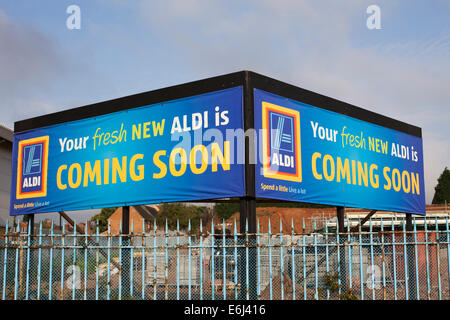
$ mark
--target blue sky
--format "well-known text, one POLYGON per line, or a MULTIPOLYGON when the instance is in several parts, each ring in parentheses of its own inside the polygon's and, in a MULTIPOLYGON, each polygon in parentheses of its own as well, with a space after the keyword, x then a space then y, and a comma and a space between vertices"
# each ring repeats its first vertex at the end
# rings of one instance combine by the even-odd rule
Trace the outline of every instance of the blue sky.
POLYGON ((3 115, 0 123, 12 128, 15 121, 47 113, 230 72, 247 69, 303 87, 418 126, 423 128, 426 193, 427 204, 431 202, 437 178, 450 161, 450 2, 445 0, 423 1, 359 1, 243 0, 215 1, 206 0, 126 1, 116 0, 50 1, 0 0, 0 107, 3 115), (366 26, 366 9, 371 3, 381 7, 381 30, 369 30, 366 26), (66 29, 66 7, 76 3, 81 9, 81 30, 66 29))

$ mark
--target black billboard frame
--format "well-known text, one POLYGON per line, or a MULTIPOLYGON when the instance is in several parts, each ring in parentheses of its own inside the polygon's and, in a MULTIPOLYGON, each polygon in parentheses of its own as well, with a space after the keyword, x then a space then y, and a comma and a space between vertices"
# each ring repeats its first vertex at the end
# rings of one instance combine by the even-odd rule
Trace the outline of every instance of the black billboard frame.
MULTIPOLYGON (((231 73, 154 90, 61 111, 14 122, 14 134, 49 126, 103 115, 125 110, 161 103, 239 86, 243 86, 244 130, 254 129, 254 89, 258 89, 293 100, 312 105, 316 107, 342 114, 367 122, 422 138, 422 130, 418 127, 356 106, 351 104, 262 75, 252 71, 245 70, 231 73)), ((250 163, 249 156, 254 150, 247 136, 245 142, 245 195, 240 200, 241 217, 240 222, 240 230, 245 230, 245 220, 248 219, 248 230, 251 234, 256 232, 256 200, 266 200, 255 196, 255 165, 250 163)), ((220 199, 202 199, 198 202, 213 202, 220 199)), ((284 200, 280 202, 297 202, 284 200)), ((219 200, 224 203, 229 200, 219 200)), ((373 208, 362 208, 371 210, 373 208)))
MULTIPOLYGON (((136 94, 57 112, 23 120, 14 123, 14 134, 49 126, 103 115, 112 113, 198 95, 239 86, 243 86, 244 130, 254 129, 254 89, 258 89, 293 100, 312 105, 316 107, 342 114, 367 122, 422 138, 422 130, 418 127, 356 106, 351 104, 262 75, 252 71, 245 70, 154 90, 136 94)), ((248 230, 251 234, 256 232, 256 199, 265 200, 255 197, 255 165, 250 163, 249 159, 254 150, 247 136, 245 142, 245 195, 240 200, 241 217, 240 222, 240 230, 245 230, 245 220, 248 219, 248 230)), ((213 201, 219 199, 202 199, 198 202, 213 201)), ((280 202, 297 202, 284 200, 280 202)), ((220 200, 225 203, 228 200, 220 200)), ((371 210, 373 208, 363 208, 371 210)))
MULTIPOLYGON (((286 83, 248 70, 245 70, 227 74, 186 83, 136 94, 70 109, 19 121, 14 123, 14 134, 18 133, 67 122, 85 119, 112 113, 184 98, 239 86, 243 86, 244 130, 254 129, 254 89, 258 89, 293 100, 312 105, 316 107, 349 116, 367 122, 422 138, 421 128, 356 106, 351 104, 286 83)), ((253 147, 246 136, 245 145, 245 198, 255 199, 255 165, 250 163, 249 155, 253 153, 253 147)), ((207 199, 214 203, 215 199, 207 199)), ((248 228, 253 230, 253 225, 248 228)), ((204 202, 205 198, 199 201, 204 202)))

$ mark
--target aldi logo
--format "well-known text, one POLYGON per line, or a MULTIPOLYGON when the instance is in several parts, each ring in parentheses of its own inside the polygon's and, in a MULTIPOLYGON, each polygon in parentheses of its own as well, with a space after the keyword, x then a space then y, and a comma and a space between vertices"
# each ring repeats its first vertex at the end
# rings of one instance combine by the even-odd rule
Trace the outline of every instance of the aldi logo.
POLYGON ((16 199, 22 199, 38 197, 42 197, 47 195, 47 174, 48 158, 49 136, 44 136, 35 138, 19 141, 18 146, 17 171, 17 178, 16 199))
POLYGON ((265 177, 298 182, 302 182, 301 165, 300 130, 300 115, 298 111, 276 105, 262 101, 262 108, 263 148, 263 174, 265 177))

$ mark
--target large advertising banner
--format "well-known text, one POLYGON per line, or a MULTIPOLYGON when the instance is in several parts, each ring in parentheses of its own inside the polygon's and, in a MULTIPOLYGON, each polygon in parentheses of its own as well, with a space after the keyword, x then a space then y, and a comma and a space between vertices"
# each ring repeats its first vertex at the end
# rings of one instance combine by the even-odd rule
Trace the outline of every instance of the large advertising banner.
POLYGON ((244 165, 231 160, 245 147, 227 140, 226 130, 243 130, 243 107, 242 86, 232 88, 191 97, 60 124, 20 133, 14 135, 11 204, 11 215, 97 208, 154 203, 244 196, 244 165))
POLYGON ((409 213, 425 214, 425 203, 422 142, 421 138, 390 129, 297 101, 292 100, 254 88, 255 118, 255 127, 260 138, 257 153, 258 160, 255 167, 256 196, 261 198, 285 200, 409 213))

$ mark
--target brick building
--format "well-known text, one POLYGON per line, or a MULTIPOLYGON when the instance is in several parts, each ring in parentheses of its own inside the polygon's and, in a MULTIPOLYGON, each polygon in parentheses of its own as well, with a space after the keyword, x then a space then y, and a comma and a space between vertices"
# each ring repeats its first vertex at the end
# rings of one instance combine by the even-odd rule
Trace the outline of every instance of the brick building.
MULTIPOLYGON (((155 205, 139 205, 137 206, 130 206, 130 233, 132 229, 134 233, 143 233, 143 224, 144 224, 146 232, 150 231, 153 227, 153 221, 159 211, 159 206, 155 205), (133 228, 131 227, 133 223, 133 228)), ((120 234, 120 227, 122 219, 122 207, 118 207, 108 220, 110 224, 110 228, 111 234, 120 234)))
POLYGON ((10 198, 11 174, 12 150, 13 134, 12 130, 0 125, 0 233, 2 233, 6 224, 6 221, 9 220, 9 224, 12 225, 13 219, 9 216, 10 198))
MULTIPOLYGON (((323 230, 326 220, 329 230, 335 230, 337 222, 335 207, 327 208, 296 208, 274 207, 257 207, 256 214, 260 233, 267 233, 270 219, 271 233, 278 233, 291 234, 292 230, 292 223, 294 226, 294 233, 306 233, 323 230)), ((440 226, 445 226, 447 220, 450 216, 450 212, 448 206, 438 205, 426 205, 427 225, 434 224, 435 220, 440 226)), ((374 230, 378 230, 380 226, 380 220, 384 219, 384 226, 389 226, 393 219, 396 227, 401 228, 406 213, 379 211, 372 216, 372 223, 374 230)), ((354 208, 345 208, 345 225, 347 225, 347 218, 351 227, 357 227, 360 221, 366 217, 370 212, 369 210, 354 208)), ((226 221, 225 228, 233 231, 235 220, 237 232, 240 232, 239 211, 226 221)), ((424 225, 424 217, 419 215, 413 215, 419 229, 424 225)), ((214 228, 221 230, 223 224, 217 223, 214 228)), ((367 232, 370 224, 366 223, 362 229, 367 232)))

